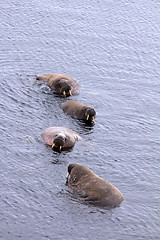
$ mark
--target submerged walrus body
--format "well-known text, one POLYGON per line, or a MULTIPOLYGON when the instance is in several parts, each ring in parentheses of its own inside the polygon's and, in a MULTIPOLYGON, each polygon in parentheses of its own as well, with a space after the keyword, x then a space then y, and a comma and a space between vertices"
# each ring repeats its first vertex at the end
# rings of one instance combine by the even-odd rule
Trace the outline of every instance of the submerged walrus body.
POLYGON ((70 164, 68 167, 68 173, 66 178, 66 182, 67 182, 69 187, 76 193, 82 197, 88 202, 99 206, 108 207, 115 207, 119 205, 124 200, 123 196, 119 190, 113 185, 107 181, 102 179, 93 172, 88 168, 79 164, 70 164))
POLYGON ((70 115, 72 117, 77 119, 86 121, 87 122, 94 122, 95 117, 96 119, 96 114, 95 110, 91 107, 83 104, 79 102, 71 100, 68 100, 63 103, 62 102, 62 107, 63 111, 70 115))
POLYGON ((79 83, 71 77, 65 74, 44 74, 46 75, 38 76, 35 78, 38 80, 40 80, 46 84, 53 90, 57 93, 65 96, 66 97, 73 95, 77 95, 79 93, 80 87, 79 83))
POLYGON ((79 141, 83 139, 75 132, 67 128, 63 127, 49 127, 51 128, 47 128, 41 135, 45 143, 51 146, 52 146, 52 148, 60 151, 62 150, 66 150, 73 147, 74 146, 76 141, 79 141))

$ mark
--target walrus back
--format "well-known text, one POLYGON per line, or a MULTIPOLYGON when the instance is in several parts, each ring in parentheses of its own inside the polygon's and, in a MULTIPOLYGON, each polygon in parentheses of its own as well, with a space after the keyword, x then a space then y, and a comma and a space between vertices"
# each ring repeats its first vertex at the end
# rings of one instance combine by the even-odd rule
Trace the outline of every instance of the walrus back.
POLYGON ((112 184, 93 173, 86 175, 86 178, 83 178, 79 185, 83 191, 86 195, 87 196, 86 200, 91 201, 95 201, 100 202, 109 206, 113 205, 117 205, 120 204, 123 199, 124 199, 122 193, 112 184))
POLYGON ((36 76, 36 79, 39 80, 44 79, 48 80, 53 74, 43 74, 45 75, 36 76))
POLYGON ((62 102, 62 107, 63 111, 70 115, 71 117, 76 118, 81 120, 85 119, 84 113, 86 108, 86 106, 81 103, 77 102, 78 101, 69 100, 67 101, 63 103, 62 102))

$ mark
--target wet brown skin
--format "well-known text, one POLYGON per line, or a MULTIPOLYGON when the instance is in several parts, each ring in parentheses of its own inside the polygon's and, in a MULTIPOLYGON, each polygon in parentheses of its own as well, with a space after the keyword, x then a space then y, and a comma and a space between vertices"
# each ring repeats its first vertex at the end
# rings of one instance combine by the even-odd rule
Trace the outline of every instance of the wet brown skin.
POLYGON ((46 84, 53 90, 57 93, 65 96, 65 97, 73 95, 77 95, 79 93, 80 87, 79 83, 76 80, 69 76, 65 74, 44 74, 46 75, 37 76, 36 79, 41 81, 46 84))
POLYGON ((61 151, 62 150, 66 150, 71 148, 75 145, 76 141, 79 141, 83 139, 75 132, 67 128, 63 127, 51 127, 49 128, 48 128, 41 133, 41 136, 44 141, 47 145, 52 146, 53 149, 61 151))
POLYGON ((64 112, 68 114, 72 117, 77 119, 86 121, 87 122, 94 122, 95 117, 96 119, 96 114, 95 110, 91 107, 83 104, 79 102, 71 100, 68 100, 63 103, 62 104, 62 108, 64 112))
POLYGON ((120 205, 120 204, 124 199, 122 193, 113 185, 107 181, 101 178, 88 168, 79 164, 70 164, 68 167, 68 173, 66 178, 66 182, 67 182, 69 187, 76 193, 82 197, 88 202, 99 206, 108 207, 115 207, 120 205), (69 176, 69 181, 68 179, 69 176))

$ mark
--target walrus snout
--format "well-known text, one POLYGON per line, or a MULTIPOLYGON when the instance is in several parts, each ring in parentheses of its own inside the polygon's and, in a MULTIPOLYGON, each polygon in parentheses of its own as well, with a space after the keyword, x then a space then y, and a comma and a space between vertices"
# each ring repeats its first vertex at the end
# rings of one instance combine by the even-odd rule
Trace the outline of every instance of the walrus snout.
POLYGON ((52 149, 55 148, 59 150, 60 152, 63 147, 65 143, 65 136, 60 136, 62 135, 55 137, 55 139, 53 141, 52 149))
POLYGON ((61 84, 61 90, 60 90, 64 97, 67 97, 72 96, 72 92, 73 88, 69 83, 65 83, 61 84))
POLYGON ((87 108, 85 113, 86 119, 86 121, 93 122, 94 122, 94 120, 96 117, 96 111, 92 108, 87 108))

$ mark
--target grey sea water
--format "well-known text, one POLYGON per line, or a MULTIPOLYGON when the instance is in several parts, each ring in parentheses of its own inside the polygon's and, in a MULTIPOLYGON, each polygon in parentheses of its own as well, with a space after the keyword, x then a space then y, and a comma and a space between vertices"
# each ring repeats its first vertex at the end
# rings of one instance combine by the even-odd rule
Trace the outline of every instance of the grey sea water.
POLYGON ((95 0, 79 1, 54 0, 39 1, 1 0, 0 5, 0 94, 1 98, 0 107, 0 240, 29 239, 70 239, 76 240, 81 239, 107 239, 111 240, 138 239, 159 239, 160 233, 160 176, 159 172, 160 160, 160 1, 154 0, 114 1, 110 0, 102 1, 95 0), (90 168, 97 174, 115 185, 122 193, 125 199, 120 207, 110 210, 86 205, 71 196, 65 183, 68 164, 77 162, 90 168), (55 95, 45 86, 35 80, 35 75, 41 75, 47 73, 65 73, 76 79, 81 85, 80 95, 70 98, 94 106, 97 116, 93 127, 86 126, 64 114, 60 107, 64 99, 55 95), (43 143, 40 134, 46 128, 51 126, 64 126, 70 128, 80 134, 84 140, 76 144, 72 151, 59 154, 53 151, 43 143))

